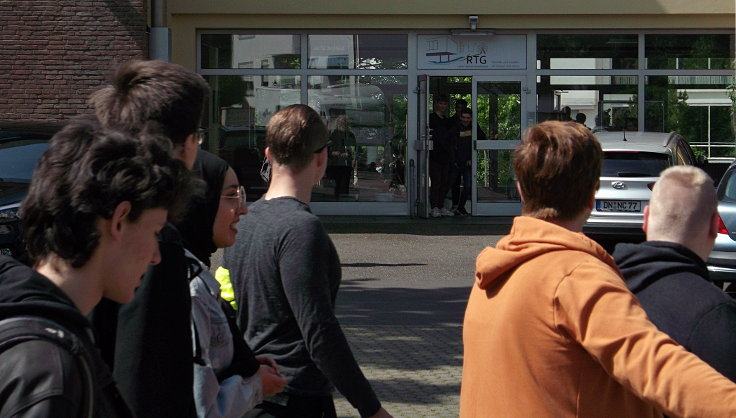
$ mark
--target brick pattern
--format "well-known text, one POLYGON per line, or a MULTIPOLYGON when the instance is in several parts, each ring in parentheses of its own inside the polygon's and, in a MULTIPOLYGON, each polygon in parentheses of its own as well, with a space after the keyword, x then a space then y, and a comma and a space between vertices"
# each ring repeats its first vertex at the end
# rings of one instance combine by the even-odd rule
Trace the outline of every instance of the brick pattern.
POLYGON ((148 57, 147 0, 0 0, 0 119, 32 121, 60 121, 82 113, 91 113, 86 100, 90 93, 106 83, 112 70, 118 63, 135 58, 148 57))

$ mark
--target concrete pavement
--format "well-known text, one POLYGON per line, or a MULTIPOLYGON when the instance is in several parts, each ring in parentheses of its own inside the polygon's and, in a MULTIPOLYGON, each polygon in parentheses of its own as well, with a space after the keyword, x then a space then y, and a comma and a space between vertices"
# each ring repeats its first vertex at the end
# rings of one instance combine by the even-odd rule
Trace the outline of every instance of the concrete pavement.
MULTIPOLYGON (((327 220, 326 225, 341 257, 343 281, 337 302, 337 313, 357 360, 385 408, 395 417, 457 417, 462 363, 462 320, 469 290, 473 282, 475 257, 485 246, 494 244, 510 225, 476 225, 465 228, 449 219, 393 227, 399 231, 393 234, 352 232, 365 226, 355 227, 346 233, 327 220), (432 231, 443 235, 431 235, 432 231)), ((358 417, 357 411, 337 392, 336 405, 339 417, 358 417)), ((372 230, 382 229, 374 224, 372 230)))

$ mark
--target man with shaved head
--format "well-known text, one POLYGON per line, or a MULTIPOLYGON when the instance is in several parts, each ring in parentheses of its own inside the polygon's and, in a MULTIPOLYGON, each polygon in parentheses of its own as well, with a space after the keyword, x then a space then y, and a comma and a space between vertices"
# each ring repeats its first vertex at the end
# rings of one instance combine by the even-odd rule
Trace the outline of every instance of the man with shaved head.
POLYGON ((713 181, 703 170, 689 166, 675 166, 663 171, 653 190, 649 206, 645 207, 643 228, 648 241, 640 244, 618 244, 613 255, 629 287, 637 296, 653 323, 680 344, 697 355, 731 380, 736 382, 736 301, 710 282, 705 262, 713 247, 718 229, 717 199, 713 181))

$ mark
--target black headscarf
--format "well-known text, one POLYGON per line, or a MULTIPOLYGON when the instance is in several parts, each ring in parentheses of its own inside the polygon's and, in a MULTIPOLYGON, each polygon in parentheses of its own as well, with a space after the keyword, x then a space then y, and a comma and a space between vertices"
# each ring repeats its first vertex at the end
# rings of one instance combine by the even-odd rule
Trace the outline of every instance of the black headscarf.
POLYGON ((204 195, 193 199, 185 217, 176 225, 181 234, 185 247, 206 265, 210 267, 210 257, 217 249, 213 241, 213 225, 218 209, 225 176, 229 167, 228 163, 221 158, 205 150, 199 149, 192 172, 206 183, 206 191, 204 195))

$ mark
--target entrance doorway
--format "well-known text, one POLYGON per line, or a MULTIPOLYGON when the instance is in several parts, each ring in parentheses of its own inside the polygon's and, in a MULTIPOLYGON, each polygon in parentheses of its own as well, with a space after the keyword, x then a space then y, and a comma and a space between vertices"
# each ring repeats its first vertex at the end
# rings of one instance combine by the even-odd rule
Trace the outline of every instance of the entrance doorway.
MULTIPOLYGON (((468 127, 472 135, 472 142, 469 196, 465 208, 472 216, 511 216, 519 214, 521 205, 519 196, 516 190, 512 166, 512 153, 520 141, 522 132, 527 128, 526 111, 526 96, 525 79, 521 77, 496 76, 492 77, 468 76, 420 76, 419 82, 420 98, 418 153, 416 207, 415 216, 428 217, 431 209, 428 200, 430 187, 428 154, 433 147, 433 134, 429 129, 429 116, 434 111, 433 104, 440 95, 449 97, 447 116, 452 118, 451 124, 462 123, 456 115, 465 104, 472 112, 472 121, 468 127)), ((444 204, 448 210, 462 201, 463 183, 459 177, 449 186, 444 204)), ((459 138, 450 138, 455 145, 459 138)))

